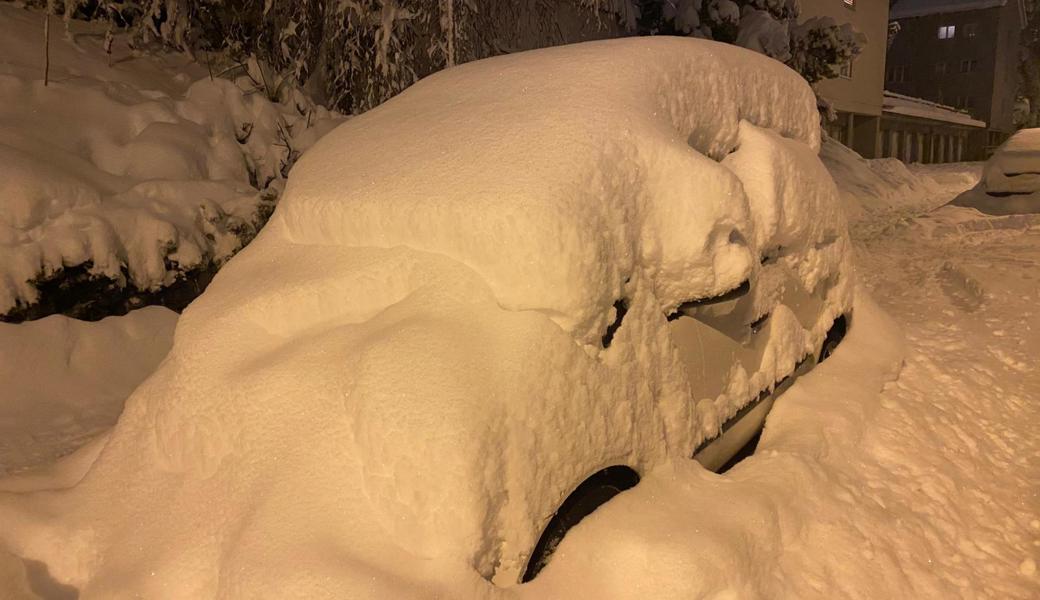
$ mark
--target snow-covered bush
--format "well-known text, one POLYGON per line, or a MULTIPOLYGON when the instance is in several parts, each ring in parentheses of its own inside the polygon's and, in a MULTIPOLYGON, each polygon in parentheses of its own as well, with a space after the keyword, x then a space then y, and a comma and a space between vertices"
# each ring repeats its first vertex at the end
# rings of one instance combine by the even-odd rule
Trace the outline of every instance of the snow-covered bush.
POLYGON ((571 42, 557 26, 558 15, 569 6, 587 16, 586 31, 605 31, 608 20, 615 20, 623 31, 635 32, 641 15, 637 0, 568 0, 556 4, 539 0, 330 0, 67 0, 51 9, 67 18, 108 19, 112 29, 124 28, 138 48, 158 43, 193 54, 203 51, 205 61, 214 61, 213 52, 239 63, 254 55, 280 73, 290 73, 297 84, 306 86, 310 94, 344 111, 358 113, 375 106, 421 78, 447 66, 516 51, 571 42))
POLYGON ((815 17, 795 26, 791 32, 791 48, 789 65, 805 77, 810 84, 823 80, 837 77, 842 66, 850 63, 860 52, 866 41, 865 35, 857 31, 852 25, 847 23, 839 25, 830 17, 815 17))
POLYGON ((800 12, 797 0, 648 0, 644 3, 644 14, 658 16, 657 20, 643 23, 643 33, 657 32, 683 34, 736 44, 760 52, 787 64, 800 73, 811 83, 837 76, 841 68, 856 56, 866 42, 866 37, 849 24, 838 24, 833 19, 817 17, 798 23, 800 12))
MULTIPOLYGON (((202 70, 165 72, 163 57, 127 58, 117 70, 107 64, 106 45, 93 38, 51 39, 55 78, 43 88, 34 53, 23 50, 37 37, 41 24, 34 14, 2 5, 0 43, 0 115, 0 161, 8 167, 0 189, 0 320, 19 321, 58 313, 95 320, 152 303, 180 309, 200 293, 218 268, 256 235, 271 214, 290 168, 302 152, 339 121, 333 114, 309 100, 286 76, 253 57, 221 77, 208 78, 202 70)), ((119 52, 128 52, 126 36, 119 36, 119 52)))

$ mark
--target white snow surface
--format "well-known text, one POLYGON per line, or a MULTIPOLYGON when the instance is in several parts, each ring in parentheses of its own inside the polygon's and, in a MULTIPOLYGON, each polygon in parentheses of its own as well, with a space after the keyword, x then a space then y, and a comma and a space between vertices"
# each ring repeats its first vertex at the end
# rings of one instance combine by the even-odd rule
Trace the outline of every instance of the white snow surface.
POLYGON ((41 64, 42 14, 4 3, 0 5, 0 213, 0 313, 39 299, 31 279, 88 262, 90 272, 150 290, 171 283, 177 273, 212 261, 219 264, 240 247, 243 232, 251 232, 262 190, 275 197, 282 179, 279 169, 286 152, 277 130, 282 127, 295 150, 302 151, 339 121, 298 94, 278 104, 244 86, 244 80, 210 79, 203 68, 176 57, 135 56, 119 37, 109 66, 98 27, 73 20, 70 35, 63 35, 60 19, 52 19, 50 85, 44 86, 41 64))
POLYGON ((994 152, 993 156, 988 160, 984 169, 982 184, 986 192, 1025 194, 1033 194, 1040 193, 1040 129, 1026 129, 1015 133, 1009 140, 994 152))
MULTIPOLYGON (((911 219, 977 180, 978 165, 896 167, 894 162, 827 158, 827 143, 822 154, 861 233, 854 249, 861 283, 852 331, 833 357, 789 389, 772 412, 757 453, 721 477, 682 457, 642 458, 643 482, 599 509, 567 536, 550 565, 530 584, 498 588, 480 577, 471 559, 446 551, 456 515, 472 511, 475 496, 505 502, 495 482, 520 479, 526 494, 560 483, 519 478, 528 462, 547 460, 549 477, 572 483, 588 473, 570 464, 591 446, 604 442, 618 463, 636 456, 631 431, 615 425, 654 412, 653 402, 624 402, 624 398, 659 395, 663 414, 681 382, 667 380, 675 366, 660 358, 659 303, 636 303, 609 350, 592 357, 552 312, 504 310, 484 276, 459 260, 401 245, 383 248, 289 241, 280 225, 231 262, 206 294, 186 312, 169 359, 132 395, 117 427, 53 466, 0 479, 0 598, 62 597, 78 587, 81 597, 667 598, 1035 598, 1040 590, 1036 565, 1040 557, 1040 443, 1037 439, 1040 337, 1040 232, 1035 221, 983 215, 959 206, 911 219), (453 459, 467 452, 479 452, 479 466, 453 459)), ((761 171, 782 171, 772 160, 803 162, 809 152, 757 125, 737 124, 738 149, 722 161, 738 177, 758 220, 744 229, 751 247, 783 237, 792 199, 811 191, 790 172, 773 188, 761 171)), ((107 351, 134 356, 131 319, 151 330, 170 326, 160 308, 90 325, 54 318, 16 326, 1 341, 34 340, 23 360, 40 355, 59 367, 66 338, 89 344, 97 371, 107 351)), ((644 439, 644 448, 692 443, 678 427, 644 439)), ((479 547, 498 523, 490 509, 485 529, 466 528, 459 536, 479 547)), ((31 384, 23 382, 27 395, 10 406, 32 421, 31 384)), ((60 412, 91 409, 71 401, 60 412)), ((160 359, 160 335, 149 356, 160 359)))
MULTIPOLYGON (((793 71, 779 68, 769 59, 719 44, 660 37, 572 46, 567 52, 549 50, 466 65, 435 74, 377 110, 360 116, 323 139, 301 161, 271 230, 295 242, 390 248, 400 245, 448 256, 469 266, 486 280, 505 309, 543 311, 586 344, 598 338, 611 319, 607 310, 621 295, 625 280, 637 269, 647 269, 662 309, 667 312, 685 300, 717 294, 739 285, 757 260, 738 239, 753 236, 738 176, 718 162, 737 147, 742 120, 800 142, 815 152, 819 146, 818 118, 810 93, 793 71), (456 232, 458 222, 472 224, 465 236, 456 232)), ((814 228, 834 221, 825 215, 814 228)))
POLYGON ((721 417, 758 393, 751 384, 774 382, 819 345, 835 317, 851 308, 849 246, 836 189, 816 156, 820 138, 813 93, 794 72, 754 52, 702 40, 656 38, 597 42, 496 58, 444 71, 326 136, 297 164, 275 216, 255 241, 225 267, 178 323, 173 348, 158 370, 136 389, 108 437, 81 449, 45 476, 28 473, 4 480, 0 501, 0 565, 35 590, 76 588, 82 597, 417 596, 488 597, 528 593, 515 583, 544 520, 579 480, 609 465, 625 463, 645 473, 687 458, 699 442, 717 432, 721 417), (690 398, 690 381, 671 341, 666 316, 678 303, 732 289, 751 274, 770 245, 783 245, 781 260, 810 290, 831 281, 818 321, 805 329, 789 311, 773 315, 761 373, 743 373, 719 399, 690 398), (609 350, 598 344, 622 296, 631 304, 609 350))
POLYGON ((797 382, 774 407, 756 453, 722 477, 677 461, 661 468, 590 516, 563 541, 552 563, 529 588, 531 598, 953 598, 1032 599, 1040 593, 1036 564, 1040 556, 1040 442, 1034 432, 1040 419, 1040 371, 1037 367, 1040 332, 1040 228, 1035 224, 1016 229, 951 230, 927 240, 914 221, 857 244, 858 275, 881 306, 861 295, 852 332, 830 360, 797 382))
POLYGON ((172 344, 177 314, 162 307, 147 307, 120 317, 110 317, 97 322, 84 322, 57 315, 21 324, 0 323, 0 436, 0 474, 9 473, 50 461, 109 429, 121 412, 124 400, 158 366, 172 344))
POLYGON ((945 204, 957 195, 971 188, 979 181, 982 165, 978 163, 918 164, 907 165, 895 158, 865 159, 854 151, 828 137, 822 144, 820 158, 836 182, 846 215, 852 227, 853 236, 871 236, 878 227, 883 228, 901 219, 912 217, 945 204))
POLYGON ((985 163, 982 178, 978 185, 955 199, 952 204, 960 206, 970 207, 991 215, 1040 214, 1040 129, 1025 129, 1017 132, 994 152, 993 156, 985 163))

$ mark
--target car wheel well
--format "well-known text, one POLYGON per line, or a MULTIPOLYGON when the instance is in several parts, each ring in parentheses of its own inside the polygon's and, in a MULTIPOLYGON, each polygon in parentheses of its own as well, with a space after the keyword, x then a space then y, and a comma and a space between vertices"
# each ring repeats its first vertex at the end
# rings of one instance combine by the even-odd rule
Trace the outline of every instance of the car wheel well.
POLYGON ((633 469, 625 465, 615 465, 603 469, 589 476, 569 494, 546 525, 528 560, 527 566, 521 578, 522 584, 533 580, 548 562, 556 548, 570 529, 578 524, 581 520, 621 492, 634 487, 640 480, 639 474, 633 469))
POLYGON ((818 362, 822 362, 830 356, 847 334, 849 323, 848 318, 844 313, 836 318, 827 333, 820 350, 818 362))

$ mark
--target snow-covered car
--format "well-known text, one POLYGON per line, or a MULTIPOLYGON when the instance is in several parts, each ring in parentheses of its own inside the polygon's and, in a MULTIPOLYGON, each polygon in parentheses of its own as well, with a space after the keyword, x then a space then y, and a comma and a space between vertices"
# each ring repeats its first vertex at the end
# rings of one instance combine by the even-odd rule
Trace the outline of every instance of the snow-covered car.
POLYGON ((201 597, 488 597, 534 577, 572 524, 653 468, 692 458, 717 469, 758 429, 777 392, 831 351, 851 322, 852 287, 848 235, 833 182, 818 158, 819 120, 813 92, 797 74, 771 59, 736 47, 684 37, 602 41, 504 56, 447 69, 338 128, 304 155, 291 174, 281 204, 260 236, 220 272, 204 295, 184 312, 168 359, 133 394, 111 434, 70 458, 44 492, 38 480, 7 485, 0 497, 0 545, 84 596, 201 597))
POLYGON ((976 187, 957 197, 951 204, 975 208, 981 212, 994 215, 1004 215, 1026 213, 1040 213, 1040 129, 1025 129, 1017 132, 998 148, 984 166, 982 178, 976 187))

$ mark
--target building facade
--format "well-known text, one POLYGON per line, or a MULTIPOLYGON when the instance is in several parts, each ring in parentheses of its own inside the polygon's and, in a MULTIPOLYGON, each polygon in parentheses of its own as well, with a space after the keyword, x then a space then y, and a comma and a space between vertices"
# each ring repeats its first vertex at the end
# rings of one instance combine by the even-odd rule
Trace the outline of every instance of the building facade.
POLYGON ((887 34, 889 18, 889 8, 887 0, 801 0, 801 18, 831 17, 838 23, 850 23, 866 36, 867 42, 861 53, 839 78, 819 82, 816 87, 819 94, 830 102, 837 114, 837 119, 826 126, 828 134, 867 158, 879 157, 882 146, 880 127, 883 110, 883 95, 885 76, 887 34))
MULTIPOLYGON (((959 155, 966 160, 982 160, 1014 131, 1013 115, 1017 81, 1018 44, 1025 19, 1023 0, 896 0, 889 15, 900 27, 888 51, 885 89, 903 96, 920 99, 969 114, 974 121, 985 123, 985 127, 970 125, 965 129, 954 124, 949 134, 964 138, 965 149, 959 155)), ((882 131, 895 131, 900 123, 885 116, 882 131)))
POLYGON ((974 135, 985 131, 986 123, 973 118, 963 110, 920 99, 885 91, 881 137, 881 156, 897 158, 907 163, 915 162, 929 163, 957 162, 969 159, 970 141, 974 135))

